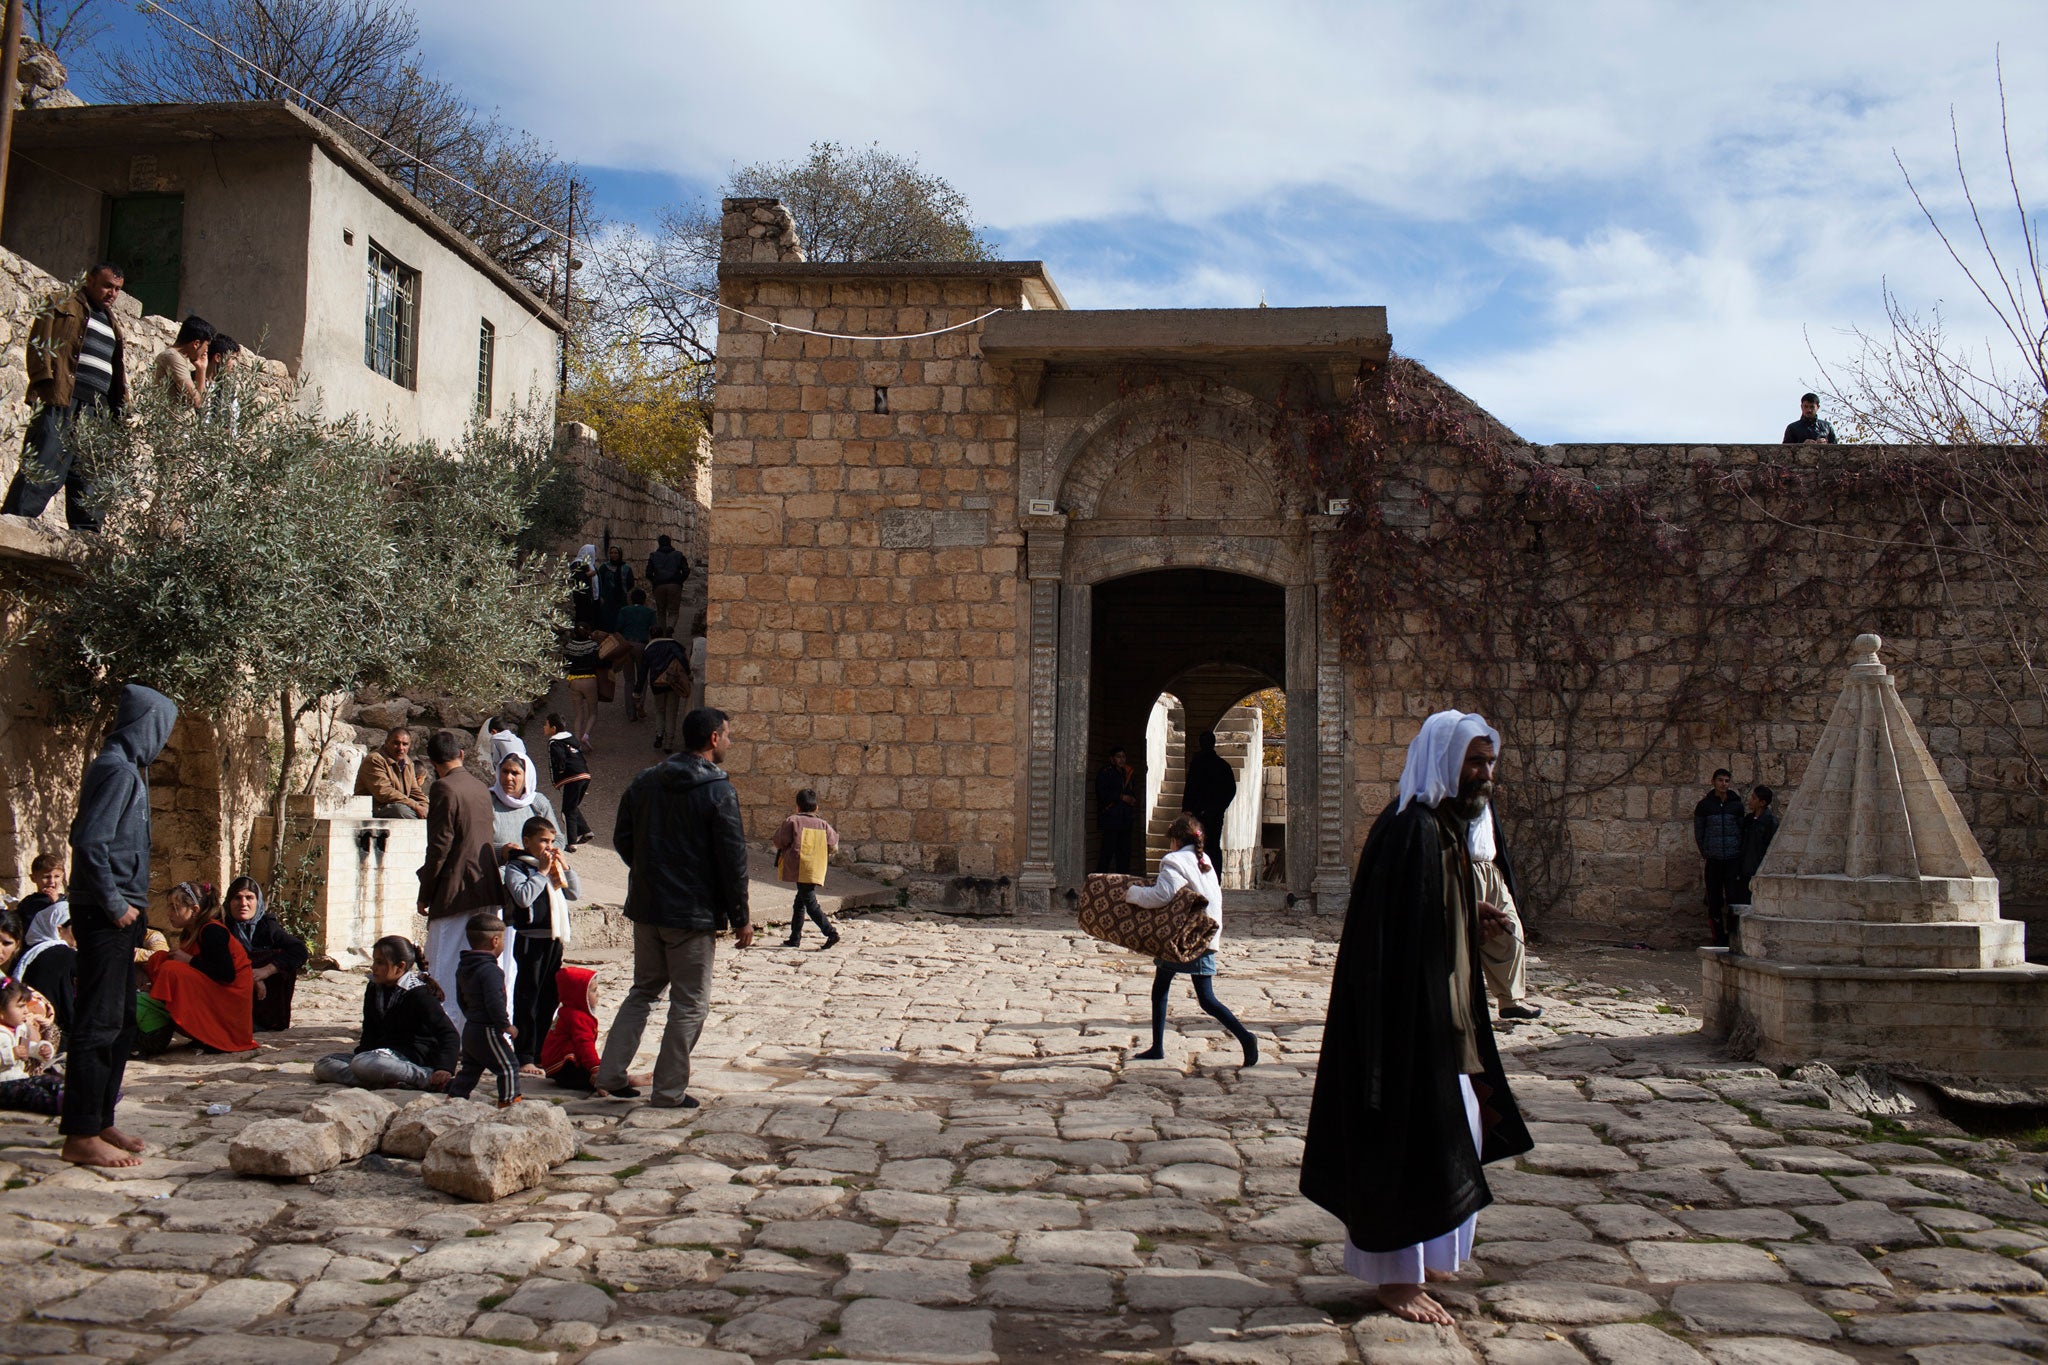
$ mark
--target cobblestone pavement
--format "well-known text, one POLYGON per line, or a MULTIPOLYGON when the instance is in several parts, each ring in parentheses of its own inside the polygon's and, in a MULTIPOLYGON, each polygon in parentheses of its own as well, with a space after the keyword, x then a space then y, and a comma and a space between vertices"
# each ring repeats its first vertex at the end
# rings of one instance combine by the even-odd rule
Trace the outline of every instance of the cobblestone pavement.
POLYGON ((540 1190, 482 1207, 425 1191, 412 1164, 375 1156, 302 1184, 237 1180, 224 1169, 229 1136, 250 1120, 295 1112, 311 1095, 308 1060, 347 1043, 361 996, 359 977, 304 982, 300 1027, 251 1060, 180 1054, 132 1069, 122 1122, 158 1146, 145 1167, 110 1178, 55 1162, 53 1125, 15 1117, 4 1125, 0 1355, 12 1359, 444 1365, 459 1361, 732 1364, 839 1357, 875 1361, 1478 1362, 1500 1365, 1826 1365, 1846 1358, 1979 1365, 2038 1356, 2048 1342, 2048 1211, 2037 1199, 2043 1164, 2010 1148, 1828 1110, 1813 1089, 1713 1057, 1674 1005, 1539 970, 1545 1019, 1510 1033, 1511 1067, 1540 1144, 1513 1169, 1491 1168, 1498 1203, 1481 1215, 1478 1264, 1441 1294, 1460 1320, 1455 1333, 1403 1324, 1373 1311, 1339 1266, 1340 1230, 1294 1188, 1335 926, 1299 917, 1241 915, 1232 922, 1219 992, 1261 1035, 1267 1058, 1252 1071, 1182 990, 1164 1063, 1126 1063, 1144 1017, 1149 966, 1050 922, 952 920, 903 912, 853 920, 835 951, 721 950, 715 1009, 700 1052, 696 1112, 568 1099, 584 1148, 540 1190))

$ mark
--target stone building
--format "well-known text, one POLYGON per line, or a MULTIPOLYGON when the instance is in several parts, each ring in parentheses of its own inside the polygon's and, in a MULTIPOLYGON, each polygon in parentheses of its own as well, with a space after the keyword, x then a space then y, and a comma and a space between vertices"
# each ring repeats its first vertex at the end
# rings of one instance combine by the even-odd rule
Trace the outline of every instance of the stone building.
MULTIPOLYGON (((1070 311, 1041 262, 808 263, 785 212, 771 200, 726 204, 713 462, 709 700, 737 717, 732 766, 753 835, 765 839, 798 785, 818 785, 851 859, 901 865, 914 885, 964 903, 1048 907, 1095 865, 1092 776, 1114 744, 1141 750, 1148 711, 1163 691, 1191 701, 1186 732, 1197 733, 1242 696, 1273 687, 1286 694, 1285 883, 1325 912, 1342 909, 1363 832, 1395 788, 1406 745, 1429 710, 1468 702, 1458 656, 1418 617, 1367 648, 1343 641, 1336 614, 1338 575, 1371 576, 1373 566, 1339 562, 1345 489, 1313 489, 1284 473, 1270 414, 1288 392, 1340 404, 1391 348, 1381 308, 1070 311)), ((1507 735, 1506 772, 1589 772, 1566 805, 1557 902, 1531 907, 1540 921, 1576 921, 1631 938, 1698 941, 1700 879, 1687 816, 1715 766, 1791 790, 1825 722, 1800 690, 1767 686, 1754 654, 1832 669, 1850 637, 1873 621, 1893 640, 1897 666, 1925 671, 1918 718, 2020 915, 2048 898, 2048 859, 2011 736, 1984 717, 1994 700, 1955 643, 1997 625, 1953 608, 1983 598, 1976 584, 1950 594, 1880 563, 1839 590, 1779 591, 1818 573, 1811 541, 1786 541, 1753 582, 1735 572, 1767 545, 1769 518, 1752 506, 1703 518, 1695 491, 1668 489, 1673 473, 1881 459, 1867 448, 1530 446, 1444 388, 1532 469, 1582 488, 1644 487, 1655 517, 1688 530, 1695 549, 1638 571, 1654 591, 1627 611, 1586 625, 1599 681, 1569 701, 1585 722, 1569 730, 1538 694, 1533 640, 1503 642, 1499 685, 1528 723, 1507 735), (1629 698, 1696 674, 1724 676, 1735 704, 1645 722, 1629 698), (1710 603, 1699 583, 1732 574, 1710 603)), ((1454 449, 1403 449, 1374 509, 1427 556, 1433 518, 1488 496, 1479 471, 1454 449)), ((1859 541, 1896 534, 1896 510, 1855 496, 1819 498, 1805 513, 1859 541)))
MULTIPOLYGON (((553 405, 563 318, 326 125, 288 102, 24 109, 16 118, 2 245, 62 278, 104 259, 120 263, 145 312, 174 318, 193 313, 281 361, 327 414, 353 413, 409 436, 453 442, 473 418, 531 402, 553 405)), ((11 476, 15 452, 0 454, 0 479, 11 476)))

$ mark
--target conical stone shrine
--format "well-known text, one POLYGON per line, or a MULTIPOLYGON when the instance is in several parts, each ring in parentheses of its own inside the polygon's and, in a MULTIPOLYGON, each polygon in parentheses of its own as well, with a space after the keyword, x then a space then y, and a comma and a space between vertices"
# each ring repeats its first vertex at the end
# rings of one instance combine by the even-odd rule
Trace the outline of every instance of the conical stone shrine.
POLYGON ((2000 917, 1998 882, 1879 657, 1879 636, 1857 636, 1847 682, 1769 853, 1752 884, 1753 901, 1730 949, 1702 949, 1708 1033, 1756 1043, 1756 1059, 1773 1064, 1873 1061, 1952 1076, 2048 1080, 2048 969, 2025 961, 2025 925, 2000 917))

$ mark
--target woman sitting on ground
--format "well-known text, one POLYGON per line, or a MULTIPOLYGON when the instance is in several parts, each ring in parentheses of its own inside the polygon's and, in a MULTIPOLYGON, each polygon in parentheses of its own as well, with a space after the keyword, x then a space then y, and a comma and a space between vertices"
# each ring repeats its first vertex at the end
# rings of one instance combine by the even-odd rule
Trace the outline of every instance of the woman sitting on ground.
POLYGON ((490 789, 494 818, 494 845, 502 849, 508 844, 518 846, 524 843, 524 825, 533 816, 544 816, 556 827, 558 844, 566 844, 566 836, 562 834, 562 822, 549 798, 537 788, 537 770, 530 757, 522 750, 505 755, 497 770, 497 783, 490 789))
POLYGON ((447 1084, 458 1061, 459 1038, 443 1007, 443 989, 425 974, 427 962, 410 939, 389 935, 373 944, 359 1040, 353 1052, 326 1055, 314 1063, 314 1077, 321 1082, 373 1089, 396 1088, 437 1091, 447 1084))
POLYGON ((226 900, 226 923, 251 960, 254 990, 253 1027, 255 1031, 275 1031, 290 1028, 293 996, 298 975, 310 957, 307 941, 289 932, 268 910, 262 891, 255 879, 243 875, 229 884, 226 900))
POLYGON ((248 954, 227 925, 213 886, 190 881, 180 883, 171 891, 169 921, 179 940, 171 950, 154 954, 144 968, 150 987, 137 1001, 138 1050, 145 1055, 159 1054, 171 1045, 174 1033, 183 1033, 207 1052, 244 1052, 257 1048, 252 1032, 253 974, 248 954))

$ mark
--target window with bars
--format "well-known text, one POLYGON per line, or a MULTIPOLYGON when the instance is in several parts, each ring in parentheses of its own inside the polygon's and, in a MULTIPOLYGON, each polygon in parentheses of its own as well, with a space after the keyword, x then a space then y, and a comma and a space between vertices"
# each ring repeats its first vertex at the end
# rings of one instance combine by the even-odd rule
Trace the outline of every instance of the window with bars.
POLYGON ((483 319, 480 326, 476 402, 476 411, 479 418, 491 417, 495 353, 495 327, 488 319, 483 319))
POLYGON ((416 388, 416 327, 420 273, 405 265, 373 242, 368 249, 365 356, 366 365, 379 374, 407 388, 416 388))

